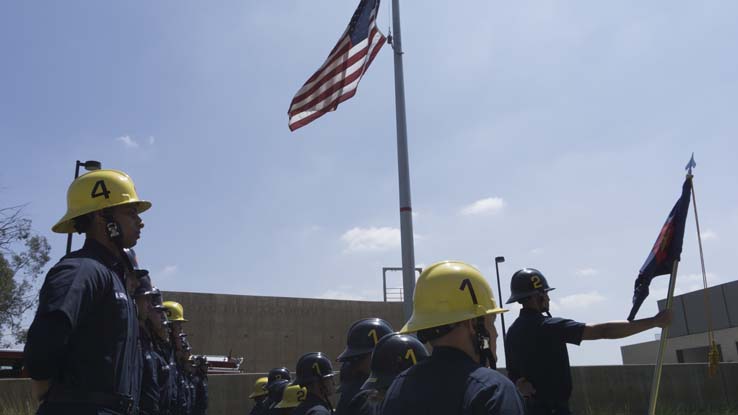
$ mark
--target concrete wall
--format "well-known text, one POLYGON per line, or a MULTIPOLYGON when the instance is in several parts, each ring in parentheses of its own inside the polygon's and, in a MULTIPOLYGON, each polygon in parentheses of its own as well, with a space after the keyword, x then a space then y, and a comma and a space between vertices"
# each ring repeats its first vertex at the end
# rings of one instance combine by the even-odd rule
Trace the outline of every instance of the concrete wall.
MULTIPOLYGON (((611 415, 641 415, 647 412, 653 370, 653 366, 630 365, 626 366, 606 366, 576 367, 572 369, 574 388, 572 407, 574 413, 582 415, 606 414, 611 415)), ((698 364, 664 365, 658 409, 699 410, 700 415, 710 413, 710 408, 722 410, 720 414, 727 414, 726 408, 738 411, 738 363, 721 364, 718 375, 710 379, 706 365, 698 364)), ((210 377, 210 407, 208 413, 213 415, 228 414, 247 414, 252 404, 247 397, 255 380, 264 374, 244 374, 240 375, 219 375, 210 377)), ((13 396, 15 403, 20 399, 30 400, 30 382, 25 379, 0 380, 0 413, 9 396, 13 396)))
MULTIPOLYGON (((659 344, 659 340, 655 340, 621 347, 621 353, 624 364, 652 364, 656 361, 659 344)), ((700 333, 671 338, 667 341, 666 351, 664 357, 664 363, 678 363, 677 356, 677 350, 689 349, 708 345, 707 333, 700 333)), ((738 362, 738 327, 733 327, 728 329, 718 330, 714 332, 716 343, 721 347, 723 362, 738 362)), ((707 354, 704 354, 704 361, 707 362, 707 354)))
POLYGON ((404 323, 401 303, 270 297, 173 292, 164 292, 164 299, 180 302, 184 306, 186 322, 185 330, 196 354, 226 355, 231 351, 236 356, 245 358, 243 370, 250 373, 265 372, 274 367, 285 366, 292 369, 301 355, 307 352, 322 351, 334 360, 345 346, 346 332, 351 323, 361 318, 378 317, 387 320, 398 331, 404 323))

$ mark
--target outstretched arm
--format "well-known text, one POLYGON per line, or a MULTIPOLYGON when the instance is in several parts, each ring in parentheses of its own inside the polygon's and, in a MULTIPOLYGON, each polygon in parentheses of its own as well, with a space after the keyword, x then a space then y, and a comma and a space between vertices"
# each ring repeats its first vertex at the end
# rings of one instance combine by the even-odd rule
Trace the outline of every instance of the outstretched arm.
POLYGON ((631 321, 615 321, 597 324, 587 324, 584 329, 583 333, 582 340, 613 339, 617 339, 627 337, 644 331, 652 328, 659 327, 664 328, 670 324, 672 315, 670 310, 663 310, 653 317, 631 321))

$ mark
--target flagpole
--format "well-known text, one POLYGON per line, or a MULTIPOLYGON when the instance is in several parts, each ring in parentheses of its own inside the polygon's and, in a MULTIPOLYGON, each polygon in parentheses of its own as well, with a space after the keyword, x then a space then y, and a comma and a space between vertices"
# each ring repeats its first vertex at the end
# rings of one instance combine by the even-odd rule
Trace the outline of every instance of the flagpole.
POLYGON ((391 45, 394 52, 394 67, 395 89, 397 144, 399 193, 401 229, 401 240, 403 279, 403 309, 406 321, 412 316, 412 301, 415 285, 415 266, 411 198, 408 153, 403 67, 400 18, 399 0, 392 0, 393 34, 391 45))
MULTIPOLYGON (((655 415, 656 405, 658 398, 663 363, 667 340, 668 338, 669 326, 662 328, 658 353, 652 384, 649 406, 649 415, 655 415)), ((665 308, 668 310, 672 308, 676 278, 679 260, 674 260, 669 282, 668 294, 665 308)))

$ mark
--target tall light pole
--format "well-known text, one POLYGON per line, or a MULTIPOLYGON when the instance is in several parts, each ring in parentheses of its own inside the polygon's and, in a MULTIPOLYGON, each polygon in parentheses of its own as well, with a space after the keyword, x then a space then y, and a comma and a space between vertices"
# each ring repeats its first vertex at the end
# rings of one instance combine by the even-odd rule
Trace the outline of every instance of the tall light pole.
MULTIPOLYGON (((504 262, 505 258, 503 256, 495 257, 495 264, 497 280, 498 290, 498 297, 501 305, 503 300, 501 289, 499 272, 499 268, 498 264, 504 262)), ((506 330, 504 317, 504 313, 500 313, 503 336, 503 348, 505 344, 506 330)))
MULTIPOLYGON (((76 180, 79 176, 79 168, 84 167, 86 171, 101 170, 101 162, 93 160, 89 160, 84 162, 77 160, 76 162, 74 179, 76 180)), ((68 255, 71 251, 73 233, 68 233, 66 251, 68 255)))

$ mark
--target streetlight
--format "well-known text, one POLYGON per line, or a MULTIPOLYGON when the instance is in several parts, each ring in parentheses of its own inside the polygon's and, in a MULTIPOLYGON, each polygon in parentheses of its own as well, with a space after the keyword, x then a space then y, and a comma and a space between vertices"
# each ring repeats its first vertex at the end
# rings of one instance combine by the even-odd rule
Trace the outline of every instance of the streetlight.
MULTIPOLYGON (((77 160, 76 162, 74 179, 77 179, 79 176, 79 171, 80 167, 85 167, 83 168, 88 171, 101 170, 101 162, 93 160, 89 160, 84 162, 77 160)), ((73 233, 68 233, 66 251, 68 255, 71 251, 73 233)))
MULTIPOLYGON (((498 264, 504 262, 505 258, 502 256, 496 256, 495 259, 495 265, 497 278, 498 292, 498 297, 500 300, 500 304, 502 304, 502 298, 503 300, 501 289, 499 272, 499 268, 498 264)), ((500 313, 502 329, 503 333, 503 348, 505 345, 506 330, 505 326, 504 313, 500 313)))

